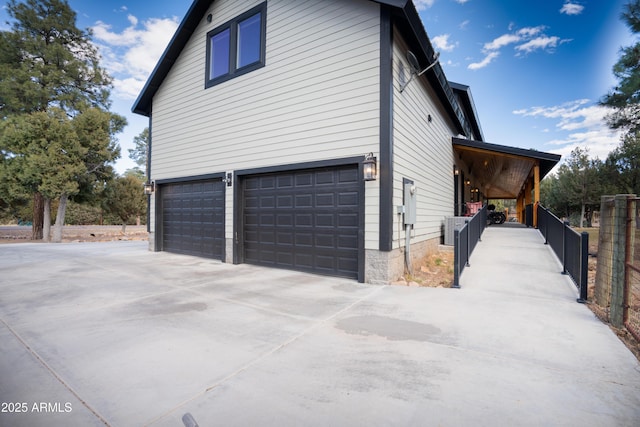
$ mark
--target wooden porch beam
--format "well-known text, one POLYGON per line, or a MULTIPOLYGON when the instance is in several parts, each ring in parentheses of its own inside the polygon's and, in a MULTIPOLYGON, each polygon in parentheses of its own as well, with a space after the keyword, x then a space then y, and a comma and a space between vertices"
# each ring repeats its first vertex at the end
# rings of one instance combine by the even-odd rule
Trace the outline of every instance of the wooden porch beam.
POLYGON ((533 221, 533 225, 536 229, 538 224, 537 211, 537 205, 540 200, 540 168, 539 161, 536 161, 534 168, 534 198, 533 221))

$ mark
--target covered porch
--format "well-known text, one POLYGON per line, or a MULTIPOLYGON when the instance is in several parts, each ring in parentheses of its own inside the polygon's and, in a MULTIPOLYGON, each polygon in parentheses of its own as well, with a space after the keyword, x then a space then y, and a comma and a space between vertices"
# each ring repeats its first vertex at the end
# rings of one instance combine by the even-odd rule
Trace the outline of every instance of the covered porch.
POLYGON ((466 214, 466 202, 484 202, 489 199, 511 199, 516 200, 516 218, 519 223, 537 226, 538 219, 536 209, 527 209, 527 205, 533 207, 540 199, 540 182, 553 168, 560 160, 560 155, 529 149, 524 149, 453 137, 452 141, 455 161, 454 167, 455 215, 460 217, 466 214), (526 218, 529 211, 530 217, 526 218))

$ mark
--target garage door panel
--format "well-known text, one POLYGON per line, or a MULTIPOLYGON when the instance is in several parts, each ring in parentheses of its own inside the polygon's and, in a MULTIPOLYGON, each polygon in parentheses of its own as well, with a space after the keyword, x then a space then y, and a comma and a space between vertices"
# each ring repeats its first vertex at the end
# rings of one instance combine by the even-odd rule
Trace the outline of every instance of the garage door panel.
POLYGON ((282 189, 287 188, 293 188, 294 184, 294 179, 293 175, 289 174, 285 175, 281 175, 277 177, 277 184, 278 188, 282 189))
POLYGON ((339 235, 337 241, 337 248, 340 249, 352 249, 357 250, 358 248, 358 241, 357 236, 348 235, 339 235))
POLYGON ((301 247, 312 247, 313 245, 313 234, 311 233, 297 232, 295 234, 295 242, 296 246, 301 247))
POLYGON ((310 213, 306 213, 302 214, 296 214, 295 219, 296 219, 295 224, 296 227, 312 227, 313 225, 313 215, 310 213))
POLYGON ((337 175, 332 171, 326 171, 322 172, 318 172, 316 175, 316 186, 321 187, 319 186, 328 185, 334 185, 336 177, 335 175, 337 175))
POLYGON ((243 178, 243 207, 244 257, 247 262, 356 278, 358 274, 360 211, 360 184, 357 165, 339 167, 259 175, 243 178))
POLYGON ((275 196, 265 196, 260 198, 260 208, 264 209, 267 208, 272 208, 276 206, 275 200, 275 196))
POLYGON ((289 232, 280 232, 278 233, 277 234, 277 244, 280 246, 285 247, 289 247, 291 251, 292 248, 293 250, 294 241, 294 237, 293 233, 289 232))
POLYGON ((299 268, 312 269, 314 265, 313 264, 313 257, 311 254, 305 253, 298 253, 300 254, 295 254, 295 262, 294 266, 298 267, 299 268))
POLYGON ((295 176, 295 186, 298 187, 302 188, 306 187, 308 188, 312 187, 313 183, 313 174, 311 173, 297 173, 295 176))
POLYGON ((338 179, 340 184, 345 184, 350 183, 358 185, 359 181, 358 168, 352 168, 350 169, 341 169, 338 173, 338 179))
POLYGON ((323 193, 319 194, 316 194, 316 207, 327 207, 332 208, 336 207, 335 194, 333 193, 323 193))
POLYGON ((343 192, 338 194, 338 205, 342 207, 357 207, 359 204, 359 194, 356 192, 343 192))
POLYGON ((259 198, 257 197, 247 197, 245 200, 245 206, 252 208, 258 207, 259 205, 259 198))
POLYGON ((279 195, 277 198, 277 207, 280 208, 291 208, 294 206, 294 202, 293 204, 294 199, 292 195, 279 195))
POLYGON ((265 245, 273 245, 275 242, 275 234, 274 232, 266 231, 261 231, 259 234, 259 240, 260 244, 265 245))
POLYGON ((348 227, 356 229, 358 228, 359 221, 358 218, 358 214, 352 213, 343 213, 338 215, 337 222, 339 228, 348 228, 348 227))
POLYGON ((268 177, 266 177, 260 180, 260 183, 259 188, 262 190, 274 189, 276 185, 276 177, 272 176, 268 177))
POLYGON ((298 208, 311 208, 313 205, 313 199, 311 195, 309 194, 301 194, 295 196, 295 207, 298 208))
POLYGON ((166 251, 218 259, 222 259, 224 252, 224 185, 220 179, 203 181, 165 184, 161 185, 162 249, 166 251))
POLYGON ((259 226, 265 227, 266 226, 273 226, 275 223, 275 214, 271 213, 265 213, 260 215, 259 226))
POLYGON ((289 213, 279 213, 277 216, 277 225, 283 227, 289 227, 293 226, 294 222, 293 214, 289 213))
POLYGON ((315 217, 315 223, 316 227, 320 228, 325 227, 334 228, 336 224, 335 218, 335 214, 331 213, 332 214, 316 214, 315 217))
POLYGON ((319 249, 325 248, 332 249, 336 248, 336 236, 330 234, 326 234, 316 233, 315 246, 319 249))

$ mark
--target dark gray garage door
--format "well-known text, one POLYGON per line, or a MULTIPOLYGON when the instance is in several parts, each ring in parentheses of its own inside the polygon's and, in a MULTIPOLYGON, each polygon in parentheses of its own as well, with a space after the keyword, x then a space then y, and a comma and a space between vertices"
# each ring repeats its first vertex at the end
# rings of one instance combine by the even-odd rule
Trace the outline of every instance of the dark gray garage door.
POLYGON ((193 255, 217 259, 222 259, 224 252, 224 183, 218 179, 167 184, 161 185, 162 237, 162 249, 170 252, 193 255))
POLYGON ((244 262, 352 278, 358 278, 358 264, 360 224, 360 185, 357 165, 340 167, 256 175, 243 179, 243 195, 244 262))

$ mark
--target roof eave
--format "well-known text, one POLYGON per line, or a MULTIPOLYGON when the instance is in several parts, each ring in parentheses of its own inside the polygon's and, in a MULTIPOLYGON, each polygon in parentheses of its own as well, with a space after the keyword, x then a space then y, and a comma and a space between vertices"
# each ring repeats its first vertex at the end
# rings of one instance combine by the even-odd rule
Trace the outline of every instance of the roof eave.
POLYGON ((526 149, 495 144, 479 141, 464 139, 453 137, 452 142, 454 146, 456 145, 490 151, 505 154, 530 158, 539 161, 541 166, 540 175, 540 179, 547 175, 560 160, 561 159, 561 155, 530 149, 526 149))
POLYGON ((155 94, 191 36, 213 0, 194 0, 166 48, 148 79, 140 94, 134 103, 132 108, 132 112, 146 116, 150 116, 152 100, 155 94))
POLYGON ((458 92, 464 96, 463 102, 465 106, 468 113, 466 116, 470 121, 473 128, 474 132, 478 138, 482 141, 484 141, 484 137, 482 129, 480 124, 479 117, 472 95, 470 87, 466 85, 450 81, 449 83, 453 90, 458 92))

